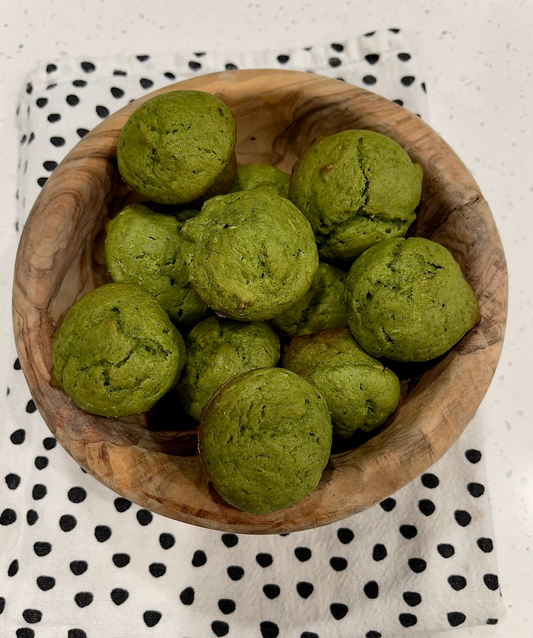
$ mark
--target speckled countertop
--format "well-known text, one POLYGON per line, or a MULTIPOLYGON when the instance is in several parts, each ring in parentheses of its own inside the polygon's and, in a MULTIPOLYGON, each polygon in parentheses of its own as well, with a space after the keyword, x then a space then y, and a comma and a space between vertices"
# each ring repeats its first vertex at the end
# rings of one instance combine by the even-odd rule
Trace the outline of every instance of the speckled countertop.
MULTIPOLYGON (((7 0, 2 6, 0 21, 0 188, 3 195, 0 246, 2 265, 0 272, 0 358, 6 362, 11 331, 10 306, 12 271, 18 141, 15 113, 19 91, 26 74, 36 66, 59 57, 87 54, 102 56, 127 52, 193 50, 253 50, 284 47, 300 47, 352 37, 376 29, 391 27, 407 28, 421 35, 432 125, 461 157, 475 177, 490 206, 502 236, 508 262, 510 282, 509 318, 503 353, 496 375, 478 414, 486 434, 486 454, 501 586, 508 612, 499 625, 452 631, 457 638, 475 637, 512 638, 532 635, 531 578, 533 571, 533 428, 529 386, 533 377, 531 351, 533 344, 533 322, 530 272, 533 258, 526 239, 533 233, 533 128, 530 123, 533 104, 533 83, 531 78, 533 6, 528 0, 449 0, 446 4, 438 0, 381 0, 361 6, 356 0, 275 2, 270 0, 233 0, 223 3, 213 0, 166 0, 107 2, 95 0, 7 0)), ((6 365, 0 367, 0 388, 5 386, 6 365)), ((449 632, 433 634, 431 638, 447 637, 449 632)))

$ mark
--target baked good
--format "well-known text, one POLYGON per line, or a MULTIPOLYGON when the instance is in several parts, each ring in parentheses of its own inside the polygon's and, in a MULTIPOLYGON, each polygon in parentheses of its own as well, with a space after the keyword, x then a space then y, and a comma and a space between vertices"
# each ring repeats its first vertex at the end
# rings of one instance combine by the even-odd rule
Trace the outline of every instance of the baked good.
POLYGON ((289 188, 290 174, 282 171, 273 166, 262 164, 245 164, 237 167, 234 180, 229 192, 236 192, 244 190, 252 190, 258 188, 265 188, 283 197, 287 197, 289 188))
POLYGON ((346 285, 348 324, 355 338, 366 351, 375 356, 404 362, 427 361, 444 354, 479 322, 480 314, 478 304, 473 291, 450 252, 442 245, 421 237, 387 240, 369 249, 354 262, 348 274, 346 285))
POLYGON ((177 381, 185 360, 185 345, 183 339, 161 306, 151 294, 136 285, 111 283, 95 289, 78 300, 69 310, 53 338, 53 379, 56 385, 63 389, 81 409, 104 417, 118 417, 148 411, 177 381))
POLYGON ((309 289, 299 301, 279 315, 270 320, 270 324, 274 329, 285 337, 291 338, 300 335, 310 334, 318 331, 336 328, 347 325, 345 297, 345 285, 346 273, 339 269, 320 261, 317 272, 309 289))
POLYGON ((415 210, 421 198, 422 172, 421 166, 413 163, 402 147, 390 138, 373 131, 365 130, 348 130, 330 136, 319 138, 308 148, 295 164, 290 178, 289 198, 308 218, 314 230, 321 258, 328 260, 352 261, 366 249, 384 239, 403 236, 415 218, 415 210))
MULTIPOLYGON (((209 311, 207 307, 197 296, 189 285, 186 265, 180 253, 181 243, 180 229, 183 224, 176 216, 152 211, 147 205, 137 203, 126 207, 108 223, 105 244, 105 255, 108 270, 114 283, 133 283, 152 293, 173 320, 181 324, 191 324, 203 320, 209 311)), ((178 215, 190 217, 191 211, 180 211, 178 215)))
POLYGON ((287 199, 263 189, 237 192, 212 198, 205 202, 199 215, 187 221, 182 228, 182 255, 187 265, 190 284, 200 298, 218 314, 242 321, 263 321, 278 315, 301 298, 309 288, 318 268, 318 254, 312 230, 307 220, 297 208, 287 199))
POLYGON ((335 330, 327 330, 310 335, 295 337, 284 349, 283 366, 306 378, 321 394, 326 400, 331 416, 334 434, 346 438, 352 436, 357 429, 369 432, 383 424, 396 409, 400 398, 400 384, 396 375, 379 361, 365 352, 355 340, 346 326, 335 330))
POLYGON ((230 109, 214 95, 200 91, 183 90, 171 92, 151 98, 132 113, 120 133, 117 148, 118 168, 123 179, 136 192, 149 199, 162 204, 184 204, 226 192, 232 184, 236 167, 234 150, 236 137, 235 122, 230 109))
POLYGON ((280 368, 264 368, 250 371, 236 377, 223 386, 205 408, 199 430, 199 450, 202 463, 213 485, 222 498, 236 507, 252 514, 264 514, 286 508, 303 499, 316 487, 329 458, 332 436, 332 427, 326 402, 312 385, 294 373, 280 368))
POLYGON ((251 369, 276 366, 280 353, 279 339, 272 329, 262 322, 244 323, 218 317, 210 317, 193 327, 186 338, 187 354, 186 362, 178 384, 176 388, 180 401, 190 415, 199 420, 203 409, 218 388, 234 376, 251 369))

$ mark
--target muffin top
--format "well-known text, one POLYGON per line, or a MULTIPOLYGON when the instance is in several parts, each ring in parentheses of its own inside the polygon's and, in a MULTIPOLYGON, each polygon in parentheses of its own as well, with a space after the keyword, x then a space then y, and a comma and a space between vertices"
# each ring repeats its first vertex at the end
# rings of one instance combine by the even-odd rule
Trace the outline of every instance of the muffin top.
POLYGON ((145 197, 161 204, 182 204, 195 201, 208 193, 212 195, 227 191, 232 182, 235 170, 234 151, 236 136, 235 124, 231 110, 220 100, 207 92, 184 90, 171 92, 151 98, 132 113, 120 133, 117 149, 118 168, 122 177, 131 188, 145 197), (224 180, 224 187, 217 191, 216 184, 224 180))
POLYGON ((234 378, 220 389, 205 409, 199 432, 199 445, 200 457, 209 477, 220 496, 233 505, 251 514, 264 514, 289 507, 307 496, 316 486, 328 461, 332 437, 332 427, 326 402, 312 385, 294 373, 280 368, 266 368, 247 372, 234 378))
POLYGON ((263 189, 243 191, 212 198, 204 204, 199 215, 185 223, 182 230, 182 255, 186 262, 191 286, 202 300, 220 315, 243 321, 259 321, 269 319, 279 314, 299 300, 310 287, 318 267, 318 254, 311 227, 300 211, 288 200, 263 189))
POLYGON ((252 190, 258 188, 265 188, 283 197, 287 197, 289 188, 290 174, 284 172, 270 165, 258 164, 245 164, 237 167, 234 181, 229 192, 236 192, 244 190, 252 190))

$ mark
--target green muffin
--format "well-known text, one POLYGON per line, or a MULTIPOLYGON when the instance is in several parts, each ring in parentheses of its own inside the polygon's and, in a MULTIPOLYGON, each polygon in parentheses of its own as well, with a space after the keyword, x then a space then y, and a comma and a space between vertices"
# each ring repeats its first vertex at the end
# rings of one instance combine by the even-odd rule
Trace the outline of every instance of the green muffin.
POLYGON ((213 485, 222 498, 236 507, 252 514, 265 514, 288 507, 306 497, 316 486, 328 461, 332 438, 332 427, 326 402, 312 385, 292 372, 278 368, 263 368, 243 373, 222 386, 205 409, 199 431, 199 451, 203 465, 213 485))
POLYGON ((334 434, 346 438, 351 436, 358 429, 368 432, 383 424, 396 409, 400 398, 400 384, 396 374, 384 367, 381 362, 366 353, 353 338, 347 327, 293 338, 284 351, 282 365, 307 379, 321 394, 326 400, 332 418, 334 434))
POLYGON ((199 420, 204 407, 221 385, 240 373, 257 368, 272 367, 277 364, 280 354, 279 340, 276 334, 263 322, 243 323, 216 317, 211 317, 195 326, 188 335, 186 340, 187 352, 186 362, 179 382, 176 388, 180 401, 190 415, 199 420))
POLYGON ((273 318, 269 323, 273 328, 284 336, 290 338, 300 335, 309 334, 323 330, 336 328, 347 325, 345 294, 345 285, 346 273, 325 263, 320 262, 317 272, 309 289, 300 300, 281 314, 273 318))
POLYGON ((300 299, 310 287, 318 267, 318 254, 312 230, 306 218, 289 200, 262 189, 249 190, 212 198, 204 204, 199 215, 187 221, 182 228, 182 255, 187 265, 190 284, 200 298, 218 314, 242 321, 263 321, 280 314, 300 299))
POLYGON ((464 277, 459 266, 447 249, 439 244, 420 237, 406 239, 393 239, 385 241, 369 249, 352 264, 346 283, 348 315, 348 324, 355 338, 366 351, 375 356, 405 362, 427 361, 445 353, 479 322, 480 316, 478 304, 472 289, 464 277))
POLYGON ((258 164, 246 164, 238 167, 236 173, 234 180, 229 192, 236 192, 246 190, 253 190, 257 188, 265 188, 276 194, 286 198, 288 195, 290 175, 270 165, 258 164))
POLYGON ((234 149, 236 138, 235 124, 231 110, 220 100, 207 92, 184 90, 155 96, 143 104, 131 114, 120 134, 117 147, 117 158, 119 171, 123 179, 133 190, 147 198, 162 204, 184 204, 226 192, 232 184, 236 168, 234 149))
MULTIPOLYGON (((183 224, 173 215, 154 212, 146 205, 138 203, 126 207, 108 223, 105 244, 105 253, 108 270, 114 283, 133 283, 152 293, 173 320, 181 324, 189 324, 198 322, 206 316, 208 308, 197 296, 189 285, 186 265, 180 253, 181 243, 180 229, 183 224)), ((177 214, 187 219, 192 215, 191 211, 181 211, 177 214)))
POLYGON ((95 289, 77 301, 68 312, 53 338, 53 379, 56 385, 63 389, 81 409, 104 417, 118 417, 141 413, 150 409, 177 381, 185 360, 185 343, 161 306, 152 295, 135 285, 111 283, 95 289))
POLYGON ((415 218, 415 210, 421 198, 422 172, 421 166, 413 163, 401 146, 391 139, 376 132, 364 130, 348 130, 326 137, 318 138, 295 163, 290 180, 289 198, 308 218, 314 230, 321 257, 327 260, 352 261, 368 248, 384 239, 403 236, 415 218))

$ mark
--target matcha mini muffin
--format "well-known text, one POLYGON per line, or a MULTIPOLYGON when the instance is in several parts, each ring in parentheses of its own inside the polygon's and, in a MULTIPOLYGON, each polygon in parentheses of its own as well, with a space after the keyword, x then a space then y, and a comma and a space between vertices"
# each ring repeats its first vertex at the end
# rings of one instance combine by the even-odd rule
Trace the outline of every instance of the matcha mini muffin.
POLYGON ((135 285, 111 283, 95 289, 77 301, 68 312, 53 338, 53 367, 52 374, 54 382, 67 393, 78 407, 94 414, 107 417, 120 417, 147 411, 169 390, 176 384, 185 360, 185 344, 180 334, 154 296, 135 285))
POLYGON ((326 402, 317 390, 307 381, 290 371, 279 368, 264 368, 243 373, 222 386, 205 409, 199 431, 199 451, 203 465, 213 485, 222 498, 236 507, 252 514, 265 514, 288 507, 303 499, 317 486, 329 457, 332 439, 332 426, 326 402))
POLYGON ((320 261, 318 270, 309 289, 299 301, 284 312, 270 320, 270 325, 283 336, 290 338, 300 335, 310 334, 321 330, 332 329, 347 325, 345 295, 345 285, 346 273, 320 261))
POLYGON ((427 361, 445 353, 479 322, 480 316, 478 304, 472 289, 464 277, 459 266, 447 249, 441 245, 424 238, 414 237, 407 239, 395 239, 387 240, 369 249, 355 261, 350 270, 346 282, 348 316, 348 324, 355 338, 366 351, 375 356, 405 362, 427 361))
POLYGON ((296 337, 286 346, 283 356, 283 366, 302 376, 315 386, 326 400, 331 416, 335 434, 345 438, 350 437, 358 429, 368 432, 383 424, 396 409, 400 398, 400 384, 396 375, 382 365, 380 361, 366 353, 354 339, 346 326, 340 329, 319 332, 312 335, 296 337))
POLYGON ((204 407, 219 387, 238 374, 255 368, 272 367, 277 364, 280 354, 279 339, 272 329, 262 322, 243 323, 217 317, 212 317, 196 325, 189 333, 186 340, 187 352, 186 362, 179 382, 176 388, 181 402, 190 415, 199 420, 204 407))
POLYGON ((187 265, 190 284, 200 298, 218 314, 241 321, 260 321, 269 319, 281 313, 299 300, 309 289, 318 268, 318 254, 312 230, 306 218, 289 200, 263 189, 249 190, 215 197, 205 202, 199 215, 187 221, 182 228, 182 255, 187 265))
MULTIPOLYGON (((192 324, 201 320, 208 314, 208 308, 197 296, 189 285, 186 265, 180 254, 181 240, 180 229, 182 225, 176 216, 152 211, 147 205, 137 203, 126 207, 108 223, 105 244, 105 253, 108 270, 114 283, 130 283, 138 285, 154 295, 173 320, 181 324, 192 324)), ((190 217, 192 211, 180 211, 178 215, 190 217)))
POLYGON ((227 192, 233 181, 236 167, 234 151, 236 136, 235 124, 231 110, 220 100, 207 92, 185 90, 171 92, 153 97, 133 112, 120 133, 117 149, 118 168, 123 179, 136 192, 153 201, 164 204, 184 204, 227 192))
POLYGON ((257 188, 265 188, 283 197, 287 197, 289 188, 290 174, 284 172, 270 165, 258 164, 246 164, 238 167, 236 173, 233 184, 229 192, 236 192, 244 190, 253 190, 257 188))
POLYGON ((415 210, 421 198, 422 172, 421 166, 413 163, 402 147, 391 139, 376 132, 364 130, 348 130, 326 137, 318 138, 295 163, 290 180, 289 198, 309 219, 314 230, 321 257, 327 260, 352 261, 366 249, 384 239, 403 236, 415 218, 415 210))

